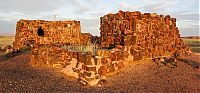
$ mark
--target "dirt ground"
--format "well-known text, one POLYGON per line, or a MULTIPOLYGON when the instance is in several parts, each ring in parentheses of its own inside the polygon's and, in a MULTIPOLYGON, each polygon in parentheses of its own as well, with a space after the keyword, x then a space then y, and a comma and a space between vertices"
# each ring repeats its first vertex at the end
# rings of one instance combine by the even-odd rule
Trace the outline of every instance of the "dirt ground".
MULTIPOLYGON (((170 68, 165 66, 155 64, 155 63, 147 61, 133 62, 128 66, 120 70, 113 73, 108 74, 107 82, 104 86, 98 87, 81 86, 75 78, 66 76, 58 71, 58 70, 45 67, 33 67, 28 64, 30 61, 30 53, 24 53, 8 59, 4 60, 0 62, 0 92, 29 92, 27 93, 34 92, 51 92, 74 93, 81 93, 79 92, 88 93, 92 92, 109 93, 118 93, 118 92, 122 93, 155 92, 160 93, 164 92, 169 93, 178 93, 187 92, 198 93, 200 90, 200 70, 192 66, 191 66, 184 62, 179 62, 178 67, 174 68, 170 68)), ((195 63, 200 64, 200 54, 194 54, 185 58, 195 63)))

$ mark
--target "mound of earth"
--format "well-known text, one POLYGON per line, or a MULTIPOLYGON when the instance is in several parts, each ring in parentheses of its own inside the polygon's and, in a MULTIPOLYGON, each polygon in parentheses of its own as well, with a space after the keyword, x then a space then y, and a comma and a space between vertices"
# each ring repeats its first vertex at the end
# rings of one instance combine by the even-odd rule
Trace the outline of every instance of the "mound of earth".
MULTIPOLYGON (((66 92, 64 93, 73 92, 83 92, 87 93, 92 92, 108 93, 115 92, 121 92, 125 93, 129 92, 131 93, 136 92, 134 93, 143 92, 179 92, 177 93, 186 92, 191 92, 196 93, 200 91, 200 70, 190 65, 185 62, 178 62, 178 67, 174 68, 170 68, 166 66, 156 64, 147 60, 138 62, 131 62, 129 66, 115 72, 107 74, 107 84, 100 87, 96 87, 84 86, 80 85, 75 78, 66 76, 58 71, 60 70, 46 67, 33 67, 29 65, 30 59, 30 52, 24 53, 8 59, 4 60, 0 62, 0 92, 45 92, 66 92)), ((191 61, 200 64, 200 59, 199 61, 200 55, 198 54, 194 54, 184 58, 191 61)))

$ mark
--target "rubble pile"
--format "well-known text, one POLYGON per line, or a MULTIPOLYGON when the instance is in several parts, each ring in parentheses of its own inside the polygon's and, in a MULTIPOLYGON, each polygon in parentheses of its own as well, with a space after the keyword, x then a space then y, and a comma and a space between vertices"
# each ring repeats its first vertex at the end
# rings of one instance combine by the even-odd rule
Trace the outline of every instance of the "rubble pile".
POLYGON ((100 50, 102 49, 97 50, 96 54, 92 54, 91 52, 79 52, 69 51, 61 46, 57 45, 37 45, 39 46, 35 46, 31 49, 32 51, 31 60, 31 64, 34 65, 40 65, 38 66, 44 65, 51 66, 57 68, 62 68, 64 73, 70 76, 75 76, 73 77, 79 78, 80 82, 82 82, 82 84, 96 85, 103 81, 105 81, 105 76, 104 76, 106 73, 115 71, 125 66, 125 64, 127 64, 126 58, 128 57, 126 56, 124 56, 125 53, 122 48, 115 48, 111 50, 100 50))

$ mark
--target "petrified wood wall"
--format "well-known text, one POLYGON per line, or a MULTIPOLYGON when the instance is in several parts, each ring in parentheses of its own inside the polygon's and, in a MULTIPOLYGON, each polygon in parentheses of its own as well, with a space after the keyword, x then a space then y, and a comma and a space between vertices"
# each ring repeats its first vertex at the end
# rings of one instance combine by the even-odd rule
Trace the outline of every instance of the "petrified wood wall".
POLYGON ((172 18, 168 15, 164 16, 165 15, 158 15, 155 13, 152 14, 148 13, 140 14, 142 13, 138 11, 132 12, 128 12, 119 11, 118 13, 105 15, 104 16, 99 19, 101 19, 100 23, 101 27, 100 26, 101 33, 100 31, 101 37, 101 47, 104 48, 112 48, 118 46, 116 45, 126 46, 129 53, 133 55, 135 59, 144 57, 146 58, 150 58, 160 56, 162 56, 166 54, 166 52, 173 53, 174 51, 183 49, 186 47, 182 40, 179 38, 180 36, 178 28, 176 26, 176 19, 172 18))
POLYGON ((22 48, 27 45, 31 43, 42 44, 80 44, 80 39, 79 39, 81 31, 80 30, 80 21, 54 21, 36 20, 21 20, 17 22, 16 29, 16 33, 14 45, 14 48, 18 49, 22 48))

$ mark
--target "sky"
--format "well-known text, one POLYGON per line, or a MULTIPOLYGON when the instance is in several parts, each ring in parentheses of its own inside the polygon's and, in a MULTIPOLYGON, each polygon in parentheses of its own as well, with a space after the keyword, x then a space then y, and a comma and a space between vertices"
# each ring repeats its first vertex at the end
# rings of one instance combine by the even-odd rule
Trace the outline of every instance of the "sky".
POLYGON ((49 20, 53 20, 56 14, 56 20, 77 20, 81 21, 81 32, 88 32, 94 35, 100 36, 100 29, 99 31, 100 23, 100 17, 109 13, 116 13, 120 10, 127 11, 140 11, 143 13, 155 13, 165 15, 171 15, 171 17, 177 18, 177 25, 180 31, 181 36, 200 36, 199 27, 200 27, 199 22, 199 0, 0 0, 0 35, 15 35, 16 30, 16 22, 22 19, 31 19, 29 20, 36 19, 49 20))

